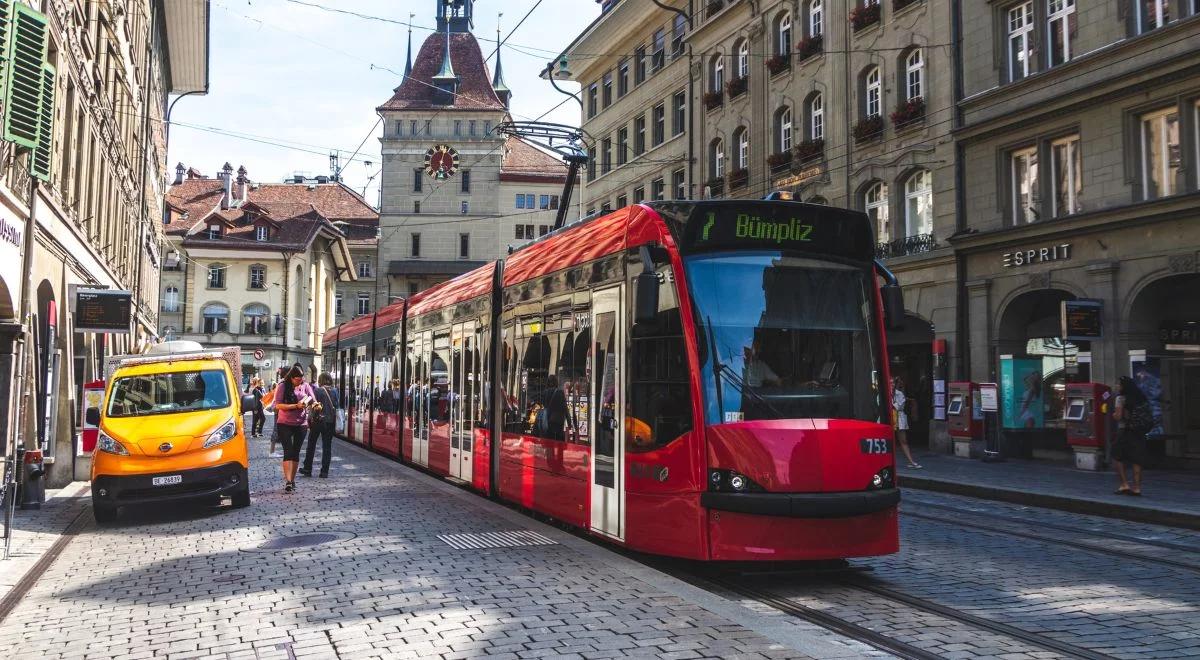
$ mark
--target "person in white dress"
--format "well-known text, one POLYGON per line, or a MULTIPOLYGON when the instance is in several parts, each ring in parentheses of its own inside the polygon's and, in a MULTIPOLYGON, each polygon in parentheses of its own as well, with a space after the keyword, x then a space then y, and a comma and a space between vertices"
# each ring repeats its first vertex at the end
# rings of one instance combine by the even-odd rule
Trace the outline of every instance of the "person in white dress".
POLYGON ((905 393, 903 380, 898 376, 893 378, 892 405, 893 421, 896 441, 906 458, 909 468, 918 469, 922 467, 913 458, 907 442, 908 421, 907 404, 907 397, 905 393))

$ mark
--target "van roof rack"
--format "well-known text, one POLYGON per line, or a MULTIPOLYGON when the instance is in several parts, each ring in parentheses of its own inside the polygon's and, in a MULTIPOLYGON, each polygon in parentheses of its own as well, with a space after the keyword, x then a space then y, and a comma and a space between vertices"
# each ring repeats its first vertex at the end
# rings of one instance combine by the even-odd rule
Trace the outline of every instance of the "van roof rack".
POLYGON ((235 378, 241 377, 241 351, 238 346, 178 352, 169 352, 154 354, 145 354, 114 356, 107 358, 105 365, 105 381, 110 380, 117 369, 141 364, 168 363, 183 361, 218 360, 223 360, 228 363, 235 378))

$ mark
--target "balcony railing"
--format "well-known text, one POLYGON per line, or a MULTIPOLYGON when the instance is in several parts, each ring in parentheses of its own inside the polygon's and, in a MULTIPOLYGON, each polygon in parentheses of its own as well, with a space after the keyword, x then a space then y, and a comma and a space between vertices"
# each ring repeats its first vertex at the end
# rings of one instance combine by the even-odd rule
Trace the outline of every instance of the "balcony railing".
POLYGON ((932 234, 919 234, 893 240, 888 242, 878 243, 876 249, 876 257, 882 259, 913 255, 929 252, 936 248, 936 240, 932 234))

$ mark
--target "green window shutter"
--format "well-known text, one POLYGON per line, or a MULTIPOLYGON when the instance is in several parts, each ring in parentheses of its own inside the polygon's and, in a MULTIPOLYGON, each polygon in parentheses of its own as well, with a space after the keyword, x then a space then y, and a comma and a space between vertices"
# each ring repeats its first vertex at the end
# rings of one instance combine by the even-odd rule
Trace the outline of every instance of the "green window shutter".
POLYGON ((14 4, 11 16, 7 53, 7 74, 5 78, 4 101, 5 106, 4 127, 4 139, 29 149, 35 149, 38 145, 41 116, 41 100, 44 81, 43 66, 47 51, 47 20, 45 16, 23 4, 14 4))
POLYGON ((10 29, 12 5, 11 0, 0 0, 0 88, 7 87, 4 83, 7 70, 8 44, 8 40, 10 29))
POLYGON ((32 175, 44 181, 50 181, 53 149, 53 128, 56 73, 55 67, 45 62, 42 68, 42 83, 38 127, 38 141, 33 151, 31 171, 32 175))

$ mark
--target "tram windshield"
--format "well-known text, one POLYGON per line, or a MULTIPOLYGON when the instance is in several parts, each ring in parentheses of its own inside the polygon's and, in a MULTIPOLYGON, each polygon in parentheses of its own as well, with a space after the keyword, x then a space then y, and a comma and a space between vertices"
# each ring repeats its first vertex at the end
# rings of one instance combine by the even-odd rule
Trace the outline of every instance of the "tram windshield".
POLYGON ((705 417, 709 424, 750 420, 810 418, 884 421, 883 387, 871 275, 867 269, 828 261, 787 256, 779 252, 733 253, 695 255, 684 260, 694 303, 703 375, 705 417))

